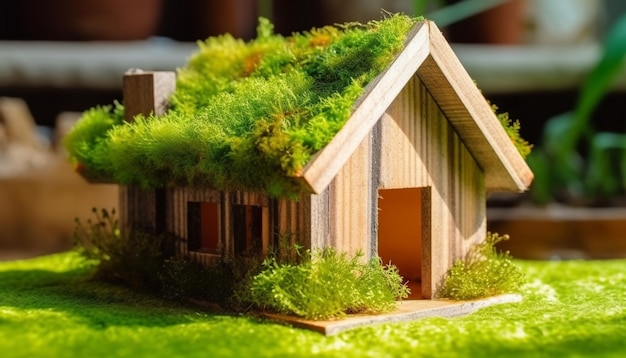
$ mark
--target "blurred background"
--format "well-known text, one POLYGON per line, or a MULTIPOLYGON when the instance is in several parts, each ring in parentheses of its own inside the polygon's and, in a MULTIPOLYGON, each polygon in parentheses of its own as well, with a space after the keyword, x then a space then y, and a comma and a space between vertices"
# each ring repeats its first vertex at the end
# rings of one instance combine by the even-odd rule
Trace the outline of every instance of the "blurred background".
POLYGON ((491 197, 489 203, 490 227, 495 231, 512 234, 518 244, 509 247, 515 257, 549 259, 622 257, 615 245, 626 231, 626 214, 623 203, 626 147, 624 112, 626 73, 623 63, 626 27, 619 23, 626 11, 626 2, 617 0, 190 0, 6 0, 0 3, 0 261, 60 251, 70 248, 75 217, 90 218, 91 207, 108 208, 117 206, 117 187, 84 183, 66 162, 60 140, 85 109, 121 99, 122 75, 128 69, 173 70, 184 65, 199 40, 225 33, 245 39, 254 38, 258 16, 268 17, 275 25, 276 32, 284 35, 334 23, 380 19, 383 11, 426 16, 437 23, 488 100, 521 122, 521 135, 536 146, 538 155, 530 160, 539 182, 535 194, 491 197), (566 133, 575 129, 567 121, 557 120, 565 113, 578 113, 585 86, 595 70, 603 80, 595 81, 595 100, 585 114, 585 128, 576 136, 575 153, 569 157, 583 177, 564 184, 558 173, 542 172, 542 160, 551 160, 549 150, 545 150, 546 127, 558 122, 566 133), (616 134, 600 142, 610 160, 600 178, 611 177, 589 191, 579 188, 590 180, 586 169, 597 167, 587 163, 592 142, 587 133, 616 134), (609 211, 609 220, 594 214, 565 211, 562 206, 603 208, 609 211), (617 28, 617 45, 609 51, 606 38, 617 28), (592 228, 584 230, 572 223, 592 218, 592 228), (538 221, 551 217, 565 225, 557 228, 538 221), (596 237, 590 245, 579 235, 586 230, 596 237), (608 51, 614 61, 597 70, 608 51), (531 207, 540 207, 549 212, 529 213, 531 207), (600 244, 598 237, 612 237, 600 244), (589 195, 601 191, 599 199, 589 195))

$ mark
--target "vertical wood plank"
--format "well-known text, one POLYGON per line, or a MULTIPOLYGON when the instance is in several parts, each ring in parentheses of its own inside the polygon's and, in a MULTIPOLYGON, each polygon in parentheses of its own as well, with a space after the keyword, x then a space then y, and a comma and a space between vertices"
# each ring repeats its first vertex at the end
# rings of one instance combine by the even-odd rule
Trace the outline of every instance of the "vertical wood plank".
POLYGON ((401 92, 381 120, 381 148, 379 172, 381 189, 396 189, 416 187, 424 188, 423 201, 422 283, 423 297, 431 297, 435 295, 447 271, 454 261, 463 257, 473 244, 485 238, 485 195, 484 176, 480 168, 429 92, 417 76, 401 92))
MULTIPOLYGON (((147 72, 137 71, 125 74, 123 81, 123 89, 125 113, 125 119, 130 122, 133 117, 139 114, 148 115, 152 112, 156 115, 161 115, 165 112, 168 98, 175 89, 175 72, 147 72)), ((168 216, 165 210, 167 201, 164 190, 145 190, 135 187, 130 187, 120 190, 120 202, 125 204, 120 206, 120 212, 121 230, 136 228, 155 230, 157 234, 162 234, 166 227, 163 222, 168 216)))
POLYGON ((339 251, 354 254, 360 250, 368 259, 371 252, 371 207, 371 192, 370 165, 372 163, 371 136, 367 136, 357 148, 346 164, 332 181, 328 189, 328 216, 327 220, 328 236, 317 240, 323 241, 323 246, 331 245, 339 251))
POLYGON ((175 73, 170 71, 154 72, 144 72, 140 70, 131 70, 126 73, 123 78, 123 90, 125 113, 125 120, 130 122, 137 115, 141 114, 146 116, 152 113, 157 116, 163 115, 166 111, 168 107, 168 99, 175 89, 175 73))
POLYGON ((309 196, 310 200, 310 247, 313 249, 321 248, 330 245, 330 219, 330 206, 331 194, 334 186, 332 182, 325 190, 318 194, 313 194, 309 196))

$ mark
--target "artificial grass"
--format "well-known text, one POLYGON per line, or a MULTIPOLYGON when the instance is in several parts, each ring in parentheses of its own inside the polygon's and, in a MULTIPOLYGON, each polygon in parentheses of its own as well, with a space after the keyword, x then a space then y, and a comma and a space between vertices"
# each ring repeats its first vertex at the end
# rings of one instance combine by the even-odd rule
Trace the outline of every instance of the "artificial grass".
POLYGON ((75 253, 71 252, 22 261, 0 263, 0 351, 3 357, 142 357, 251 357, 317 356, 326 357, 395 357, 412 356, 463 357, 504 356, 509 357, 566 356, 623 357, 626 353, 626 273, 626 260, 542 262, 515 261, 524 271, 529 283, 523 288, 523 302, 489 307, 468 316, 453 319, 431 318, 408 323, 388 324, 360 328, 330 337, 245 316, 216 313, 155 298, 118 287, 90 281, 91 268, 75 253))

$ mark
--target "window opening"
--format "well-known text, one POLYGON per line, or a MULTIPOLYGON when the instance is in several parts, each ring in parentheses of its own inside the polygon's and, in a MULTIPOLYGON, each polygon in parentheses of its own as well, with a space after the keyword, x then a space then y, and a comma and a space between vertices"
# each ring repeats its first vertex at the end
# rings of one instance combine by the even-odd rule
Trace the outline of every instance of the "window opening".
POLYGON ((234 243, 234 252, 238 255, 253 255, 261 252, 262 246, 262 207, 251 205, 233 205, 234 243))
POLYGON ((219 208, 217 203, 205 202, 188 202, 188 226, 188 250, 215 254, 219 254, 220 245, 219 234, 219 208))

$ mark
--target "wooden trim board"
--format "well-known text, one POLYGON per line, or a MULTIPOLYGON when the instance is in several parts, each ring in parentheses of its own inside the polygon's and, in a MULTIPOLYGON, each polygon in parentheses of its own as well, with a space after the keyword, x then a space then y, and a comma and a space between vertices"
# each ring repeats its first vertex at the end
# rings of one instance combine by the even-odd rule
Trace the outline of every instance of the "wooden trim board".
POLYGON ((367 88, 355 105, 353 113, 344 126, 326 146, 311 159, 298 176, 306 187, 314 193, 320 193, 326 188, 412 77, 417 75, 424 84, 452 126, 485 172, 486 187, 492 191, 510 191, 519 192, 527 190, 533 178, 533 174, 508 137, 488 103, 464 68, 435 24, 429 21, 424 21, 416 25, 409 34, 404 49, 386 70, 381 73, 367 88))
POLYGON ((407 300, 399 302, 396 310, 390 313, 375 315, 350 315, 344 319, 319 321, 302 319, 297 317, 277 314, 263 314, 271 320, 291 325, 295 327, 312 330, 328 336, 334 335, 355 328, 375 324, 406 322, 429 317, 453 317, 469 314, 483 308, 498 304, 521 302, 522 296, 518 294, 505 294, 476 300, 466 301, 438 300, 407 300))
POLYGON ((419 23, 411 31, 404 49, 387 69, 368 85, 364 93, 355 105, 353 113, 343 127, 327 145, 319 152, 313 158, 305 167, 300 176, 304 181, 303 185, 308 185, 312 192, 319 194, 327 187, 377 122, 405 85, 415 74, 419 67, 429 54, 428 29, 423 23, 419 23))

